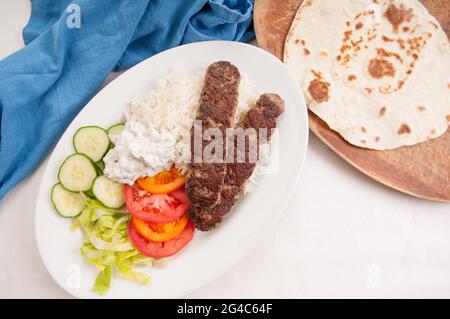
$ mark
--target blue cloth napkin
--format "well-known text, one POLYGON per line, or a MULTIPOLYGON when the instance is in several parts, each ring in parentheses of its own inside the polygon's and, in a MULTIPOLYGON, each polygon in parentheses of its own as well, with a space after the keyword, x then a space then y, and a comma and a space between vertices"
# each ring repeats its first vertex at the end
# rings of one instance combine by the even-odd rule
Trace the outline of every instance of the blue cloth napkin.
POLYGON ((45 0, 31 0, 32 12, 30 21, 22 33, 27 47, 0 61, 0 200, 16 185, 35 169, 62 134, 67 126, 81 109, 93 96, 111 71, 127 68, 159 52, 185 43, 218 39, 238 41, 250 41, 254 36, 252 25, 253 0, 45 0))

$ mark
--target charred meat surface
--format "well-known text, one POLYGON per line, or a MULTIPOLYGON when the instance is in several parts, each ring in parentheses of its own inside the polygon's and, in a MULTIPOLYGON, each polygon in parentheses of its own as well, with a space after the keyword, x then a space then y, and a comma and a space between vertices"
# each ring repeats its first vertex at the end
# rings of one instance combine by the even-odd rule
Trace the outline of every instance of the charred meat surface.
POLYGON ((201 132, 200 136, 201 140, 194 141, 194 126, 191 131, 191 144, 192 162, 189 166, 186 184, 186 193, 191 202, 192 207, 205 208, 210 208, 218 202, 226 171, 226 165, 224 159, 226 152, 226 129, 232 127, 234 119, 238 101, 240 78, 239 70, 229 62, 223 61, 213 63, 209 66, 206 73, 198 111, 197 112, 196 122, 202 121, 201 132), (204 139, 204 132, 209 129, 215 129, 220 131, 223 138, 223 152, 213 153, 212 158, 208 158, 206 163, 203 157, 203 149, 207 146, 210 141, 204 139), (200 143, 202 147, 195 147, 196 143, 200 143))
MULTIPOLYGON (((226 165, 226 172, 223 185, 220 192, 219 200, 215 206, 211 208, 193 207, 189 210, 190 217, 198 229, 203 231, 207 231, 215 227, 232 208, 244 190, 245 184, 252 174, 256 166, 256 162, 251 160, 251 145, 256 145, 256 154, 259 154, 259 145, 263 142, 258 134, 249 134, 245 139, 245 144, 244 148, 238 147, 238 139, 235 134, 232 145, 234 160, 226 165), (245 156, 243 161, 238 161, 238 156, 245 156)), ((284 102, 277 94, 263 94, 258 100, 256 104, 249 110, 241 122, 238 126, 245 130, 252 129, 259 133, 261 129, 267 129, 267 141, 269 140, 276 126, 277 120, 284 111, 284 102)))

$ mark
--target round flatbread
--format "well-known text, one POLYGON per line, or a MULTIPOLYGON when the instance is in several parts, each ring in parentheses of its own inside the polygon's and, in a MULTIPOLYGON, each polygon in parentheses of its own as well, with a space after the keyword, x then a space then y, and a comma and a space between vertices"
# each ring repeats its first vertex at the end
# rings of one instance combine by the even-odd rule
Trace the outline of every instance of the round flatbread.
POLYGON ((304 92, 309 108, 350 143, 362 147, 381 150, 416 144, 442 135, 448 128, 450 121, 450 46, 446 35, 437 21, 419 1, 412 0, 305 0, 298 10, 285 43, 284 61, 296 78, 304 92))

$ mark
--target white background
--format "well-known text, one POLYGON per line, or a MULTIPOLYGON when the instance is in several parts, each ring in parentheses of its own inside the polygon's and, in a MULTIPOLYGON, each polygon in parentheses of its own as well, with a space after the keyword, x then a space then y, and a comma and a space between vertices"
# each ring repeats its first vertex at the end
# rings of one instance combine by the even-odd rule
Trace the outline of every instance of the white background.
MULTIPOLYGON (((378 298, 383 297, 450 298, 450 205, 429 202, 409 197, 378 184, 355 170, 331 151, 311 134, 308 153, 297 195, 275 227, 257 247, 243 260, 219 279, 185 297, 198 298, 302 298, 331 297, 378 298)), ((40 261, 34 237, 34 204, 46 160, 34 173, 0 202, 0 298, 70 298, 51 278, 40 261)), ((28 0, 0 0, 0 60, 23 46, 21 32, 29 17, 30 7, 28 0)))

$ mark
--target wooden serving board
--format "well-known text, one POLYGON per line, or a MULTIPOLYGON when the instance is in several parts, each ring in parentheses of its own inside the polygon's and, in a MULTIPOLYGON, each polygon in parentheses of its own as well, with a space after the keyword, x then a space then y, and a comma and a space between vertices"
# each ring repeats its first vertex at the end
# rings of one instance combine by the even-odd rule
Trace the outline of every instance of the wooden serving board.
MULTIPOLYGON (((337 133, 331 130, 325 122, 309 111, 309 118, 310 128, 321 140, 346 161, 365 174, 379 182, 394 189, 419 198, 443 202, 450 202, 450 129, 441 137, 412 146, 406 146, 394 150, 378 151, 360 148, 352 145, 347 142, 337 133)), ((283 60, 284 42, 298 8, 303 0, 255 0, 254 21, 258 45, 283 60)), ((421 1, 438 20, 450 36, 450 6, 447 1, 437 0, 423 0, 421 1)))

